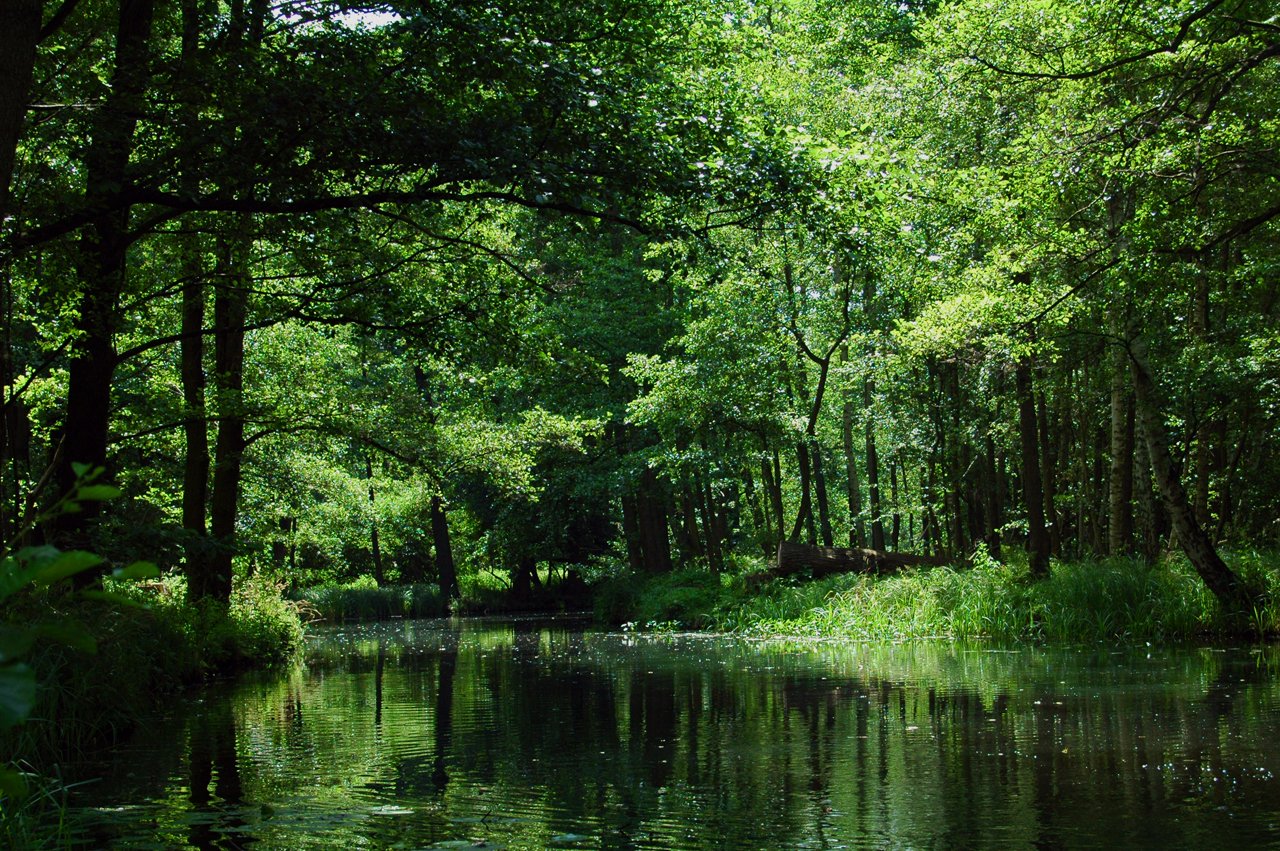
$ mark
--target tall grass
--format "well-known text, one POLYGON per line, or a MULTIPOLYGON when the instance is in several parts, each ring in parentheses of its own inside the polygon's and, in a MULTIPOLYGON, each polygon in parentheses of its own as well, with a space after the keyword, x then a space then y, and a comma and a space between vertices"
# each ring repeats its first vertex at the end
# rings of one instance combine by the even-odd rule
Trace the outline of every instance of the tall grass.
POLYGON ((1259 600, 1245 624, 1225 613, 1184 559, 1172 558, 1153 566, 1126 559, 1055 564, 1050 579, 1032 582, 1023 565, 1007 565, 979 556, 974 567, 911 570, 886 577, 842 575, 815 581, 776 580, 756 590, 711 574, 687 571, 642 582, 619 580, 601 596, 598 614, 617 623, 628 619, 640 626, 674 621, 689 627, 703 626, 750 635, 784 635, 871 640, 895 640, 934 637, 1063 643, 1117 640, 1182 640, 1203 636, 1237 636, 1243 631, 1273 636, 1280 628, 1280 559, 1253 554, 1232 557, 1233 564, 1259 600))
POLYGON ((68 787, 59 776, 43 776, 35 772, 24 772, 28 793, 20 799, 6 798, 0 801, 0 847, 25 851, 72 847, 72 838, 65 819, 68 787))

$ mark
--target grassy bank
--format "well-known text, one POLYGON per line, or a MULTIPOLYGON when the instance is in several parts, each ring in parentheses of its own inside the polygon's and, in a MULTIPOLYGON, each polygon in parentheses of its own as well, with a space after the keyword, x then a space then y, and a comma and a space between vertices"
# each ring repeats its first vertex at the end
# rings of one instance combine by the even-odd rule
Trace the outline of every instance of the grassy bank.
POLYGON ((847 575, 806 582, 778 580, 748 591, 742 576, 713 575, 703 571, 684 571, 640 581, 632 577, 615 577, 597 596, 597 613, 602 619, 644 627, 708 628, 750 635, 779 635, 867 640, 896 640, 930 637, 1061 643, 1119 640, 1184 640, 1204 636, 1276 635, 1280 630, 1280 558, 1252 553, 1231 555, 1230 564, 1258 594, 1259 605, 1238 619, 1226 615, 1185 560, 1173 557, 1154 565, 1120 559, 1097 562, 1055 563, 1049 580, 1031 582, 1024 566, 979 558, 974 567, 912 570, 883 578, 847 575))
POLYGON ((72 763, 135 728, 141 718, 167 696, 213 675, 284 662, 295 655, 303 636, 298 606, 282 598, 279 586, 258 578, 236 584, 230 606, 187 603, 183 578, 174 576, 143 584, 107 581, 107 590, 130 604, 77 595, 34 593, 11 601, 5 612, 7 622, 49 636, 77 634, 93 639, 91 650, 86 641, 38 640, 25 660, 36 673, 36 703, 25 720, 0 735, 0 755, 24 776, 26 793, 8 789, 0 797, 0 846, 16 848, 58 847, 62 765, 72 763))

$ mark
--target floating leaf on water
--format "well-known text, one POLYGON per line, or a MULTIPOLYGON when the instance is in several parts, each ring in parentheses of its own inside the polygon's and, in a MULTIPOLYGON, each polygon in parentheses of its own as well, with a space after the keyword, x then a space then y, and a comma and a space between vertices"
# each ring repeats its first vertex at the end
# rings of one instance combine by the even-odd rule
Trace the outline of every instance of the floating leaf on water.
POLYGON ((556 844, 571 844, 589 840, 593 837, 574 833, 565 833, 551 837, 550 842, 556 844))
POLYGON ((414 810, 404 807, 396 805, 384 805, 375 807, 371 811, 372 815, 395 816, 403 816, 413 814, 414 810))

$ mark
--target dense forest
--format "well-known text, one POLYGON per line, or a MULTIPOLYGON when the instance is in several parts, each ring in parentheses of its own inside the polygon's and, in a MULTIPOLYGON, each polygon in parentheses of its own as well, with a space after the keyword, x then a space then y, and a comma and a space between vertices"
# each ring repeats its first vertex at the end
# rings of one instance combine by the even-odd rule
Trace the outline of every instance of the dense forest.
POLYGON ((621 573, 740 572, 773 557, 781 541, 968 559, 1024 559, 1035 576, 1061 561, 1120 555, 1149 560, 1179 549, 1220 602, 1248 608, 1250 590, 1220 555, 1233 547, 1275 548, 1280 531, 1280 322, 1280 27, 1271 4, 1252 0, 857 2, 417 0, 7 0, 0 11, 0 280, 4 399, 0 453, 0 535, 9 550, 42 543, 182 572, 192 597, 227 601, 238 578, 259 574, 296 588, 372 576, 379 583, 433 582, 454 599, 471 583, 527 596, 554 579, 571 585, 621 573), (100 503, 91 488, 111 482, 121 495, 100 503), (78 492, 77 510, 48 510, 78 492))

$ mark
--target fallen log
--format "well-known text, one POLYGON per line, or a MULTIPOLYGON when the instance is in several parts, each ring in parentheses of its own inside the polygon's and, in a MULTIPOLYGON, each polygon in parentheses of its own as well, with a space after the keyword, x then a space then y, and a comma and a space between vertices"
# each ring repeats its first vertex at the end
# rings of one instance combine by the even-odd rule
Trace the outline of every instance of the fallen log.
POLYGON ((784 541, 779 544, 776 563, 770 570, 752 575, 747 579, 748 587, 755 587, 770 579, 794 575, 808 570, 814 579, 834 574, 855 572, 879 575, 892 573, 905 567, 922 566, 942 566, 947 562, 943 558, 860 548, 833 548, 812 546, 793 542, 784 541))

